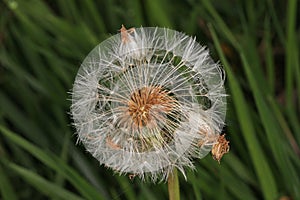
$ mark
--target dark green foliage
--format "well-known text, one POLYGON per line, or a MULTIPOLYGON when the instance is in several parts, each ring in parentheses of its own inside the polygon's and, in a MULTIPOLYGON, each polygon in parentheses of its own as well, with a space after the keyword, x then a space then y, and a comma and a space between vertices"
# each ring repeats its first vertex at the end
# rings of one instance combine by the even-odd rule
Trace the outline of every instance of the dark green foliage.
POLYGON ((266 0, 262 1, 211 1, 131 0, 125 1, 59 0, 1 0, 0 6, 0 199, 6 200, 21 199, 109 199, 168 199, 167 186, 163 183, 155 184, 135 179, 131 180, 126 176, 120 176, 102 166, 86 152, 81 145, 76 145, 75 131, 69 113, 71 87, 78 69, 85 56, 99 43, 118 31, 123 23, 126 27, 155 26, 168 27, 197 36, 197 41, 209 47, 215 59, 219 59, 227 74, 228 108, 226 134, 231 143, 231 150, 221 161, 220 165, 209 156, 201 160, 195 160, 196 171, 187 171, 187 182, 180 175, 181 199, 262 199, 273 200, 285 196, 291 199, 300 199, 300 115, 300 75, 299 48, 300 44, 299 7, 297 0, 283 1, 266 0))

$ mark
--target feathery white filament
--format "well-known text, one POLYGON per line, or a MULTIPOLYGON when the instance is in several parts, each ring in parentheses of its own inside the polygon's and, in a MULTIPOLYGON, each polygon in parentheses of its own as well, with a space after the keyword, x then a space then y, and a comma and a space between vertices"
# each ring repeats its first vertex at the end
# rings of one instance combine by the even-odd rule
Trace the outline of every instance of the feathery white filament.
POLYGON ((121 173, 132 173, 143 178, 148 174, 153 181, 159 179, 163 180, 167 178, 170 171, 175 167, 184 173, 184 166, 193 167, 192 158, 202 158, 210 151, 224 124, 226 108, 226 96, 224 88, 224 74, 218 65, 211 59, 207 50, 192 38, 182 33, 164 28, 137 28, 124 31, 107 39, 91 51, 82 64, 78 72, 73 89, 71 110, 79 139, 90 153, 103 164, 121 173))

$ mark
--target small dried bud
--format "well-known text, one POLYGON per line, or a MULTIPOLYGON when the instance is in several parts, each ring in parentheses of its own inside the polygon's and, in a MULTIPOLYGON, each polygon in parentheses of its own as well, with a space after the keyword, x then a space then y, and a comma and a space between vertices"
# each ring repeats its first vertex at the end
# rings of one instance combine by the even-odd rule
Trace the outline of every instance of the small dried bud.
POLYGON ((211 152, 214 159, 218 161, 220 163, 221 158, 222 158, 225 153, 228 153, 230 147, 229 145, 229 141, 226 140, 225 135, 225 134, 219 136, 216 144, 214 144, 211 152))

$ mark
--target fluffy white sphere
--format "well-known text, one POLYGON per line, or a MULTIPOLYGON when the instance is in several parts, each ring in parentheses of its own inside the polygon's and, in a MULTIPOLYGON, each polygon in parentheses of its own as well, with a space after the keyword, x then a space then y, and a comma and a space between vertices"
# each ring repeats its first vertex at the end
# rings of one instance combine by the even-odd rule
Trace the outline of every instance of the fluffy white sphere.
POLYGON ((163 180, 167 178, 170 171, 175 167, 184 173, 184 167, 193 167, 192 158, 203 158, 212 149, 212 145, 215 144, 224 124, 226 108, 226 96, 224 88, 224 72, 210 57, 208 51, 191 37, 176 31, 164 28, 139 28, 126 30, 123 26, 121 32, 109 38, 94 48, 85 59, 78 72, 73 89, 71 110, 79 141, 83 143, 86 148, 100 163, 120 173, 130 173, 144 178, 149 175, 152 180, 163 180))

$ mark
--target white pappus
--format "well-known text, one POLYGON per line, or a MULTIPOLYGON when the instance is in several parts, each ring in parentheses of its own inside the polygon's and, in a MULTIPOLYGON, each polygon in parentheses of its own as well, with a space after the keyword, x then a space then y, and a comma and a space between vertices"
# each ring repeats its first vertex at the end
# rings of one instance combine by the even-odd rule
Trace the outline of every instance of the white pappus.
POLYGON ((102 164, 122 174, 127 173, 136 175, 143 179, 148 177, 154 181, 166 179, 174 167, 178 168, 184 175, 184 167, 193 168, 193 158, 202 158, 209 153, 216 142, 224 124, 226 109, 226 94, 224 88, 224 72, 210 57, 207 49, 197 43, 195 39, 184 34, 170 29, 149 27, 126 29, 122 25, 121 32, 107 39, 92 50, 82 63, 77 75, 73 86, 71 111, 79 140, 92 155, 102 164))

